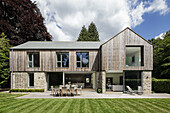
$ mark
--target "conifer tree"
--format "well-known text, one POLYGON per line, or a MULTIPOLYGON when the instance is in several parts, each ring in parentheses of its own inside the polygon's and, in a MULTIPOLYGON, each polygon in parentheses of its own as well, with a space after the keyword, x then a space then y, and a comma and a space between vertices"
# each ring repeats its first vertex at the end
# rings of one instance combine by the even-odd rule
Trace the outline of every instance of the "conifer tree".
POLYGON ((96 25, 92 22, 91 23, 89 26, 88 31, 88 40, 91 41, 100 41, 99 38, 99 36, 96 25))
POLYGON ((85 29, 85 24, 82 28, 81 32, 80 33, 77 41, 88 41, 88 35, 86 27, 85 29))

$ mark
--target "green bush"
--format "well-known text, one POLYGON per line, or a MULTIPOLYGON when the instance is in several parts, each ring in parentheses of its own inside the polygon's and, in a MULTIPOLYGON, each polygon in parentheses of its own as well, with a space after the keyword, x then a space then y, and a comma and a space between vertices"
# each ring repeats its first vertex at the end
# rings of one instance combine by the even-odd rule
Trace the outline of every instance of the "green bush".
POLYGON ((152 90, 157 93, 170 93, 170 79, 157 79, 153 78, 152 81, 152 90))
POLYGON ((9 91, 10 93, 13 92, 44 92, 44 89, 10 89, 9 91))

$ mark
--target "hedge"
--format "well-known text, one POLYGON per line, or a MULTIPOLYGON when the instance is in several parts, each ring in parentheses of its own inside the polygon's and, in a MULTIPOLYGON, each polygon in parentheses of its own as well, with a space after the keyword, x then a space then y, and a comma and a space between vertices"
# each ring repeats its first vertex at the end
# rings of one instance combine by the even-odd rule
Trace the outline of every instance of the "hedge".
POLYGON ((152 81, 152 89, 154 92, 161 93, 170 93, 170 79, 157 79, 153 78, 152 81))
POLYGON ((13 92, 44 92, 44 89, 10 89, 9 91, 10 93, 13 92))

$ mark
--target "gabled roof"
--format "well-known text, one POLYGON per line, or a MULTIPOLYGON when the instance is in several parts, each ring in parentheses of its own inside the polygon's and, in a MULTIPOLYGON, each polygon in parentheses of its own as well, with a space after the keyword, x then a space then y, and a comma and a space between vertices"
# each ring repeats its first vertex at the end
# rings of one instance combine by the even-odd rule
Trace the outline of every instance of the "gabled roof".
POLYGON ((137 35, 141 38, 148 43, 152 45, 151 43, 138 34, 128 27, 126 28, 117 34, 113 37, 111 38, 107 41, 103 43, 104 42, 94 41, 29 41, 20 45, 10 48, 12 49, 16 49, 20 50, 21 48, 21 50, 26 49, 99 49, 101 45, 103 45, 111 40, 121 33, 127 29, 128 29, 137 35))
POLYGON ((128 29, 137 35, 145 41, 151 45, 153 44, 151 43, 141 36, 134 31, 128 27, 127 27, 113 37, 108 40, 101 45, 103 45, 111 40, 123 32, 127 29, 128 29))
POLYGON ((22 49, 99 49, 101 44, 102 44, 102 42, 98 42, 86 41, 29 41, 27 42, 22 44, 11 48, 12 49, 19 49, 17 50, 22 49))

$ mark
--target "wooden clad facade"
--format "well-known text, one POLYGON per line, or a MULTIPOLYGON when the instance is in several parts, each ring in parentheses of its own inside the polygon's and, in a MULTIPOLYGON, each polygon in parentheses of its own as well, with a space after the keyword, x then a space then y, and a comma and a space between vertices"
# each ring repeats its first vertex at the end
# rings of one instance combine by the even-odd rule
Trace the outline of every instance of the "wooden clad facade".
POLYGON ((128 28, 125 29, 114 37, 109 40, 102 45, 101 48, 101 63, 102 70, 108 70, 106 71, 113 70, 149 70, 153 70, 153 47, 151 44, 136 33, 130 29, 128 28), (131 46, 133 47, 140 46, 144 48, 144 66, 126 66, 126 46, 131 46))
POLYGON ((16 72, 18 71, 20 72, 29 71, 38 72, 36 71, 49 72, 58 72, 67 71, 71 72, 80 71, 97 71, 98 69, 98 50, 12 50, 14 51, 10 51, 10 71, 14 70, 12 71, 16 72), (77 68, 76 65, 76 52, 89 52, 89 68, 77 68), (67 68, 57 68, 56 65, 56 53, 59 52, 69 52, 69 67, 67 68), (40 67, 38 68, 32 68, 28 67, 28 55, 27 57, 28 52, 39 52, 40 56, 40 67))

